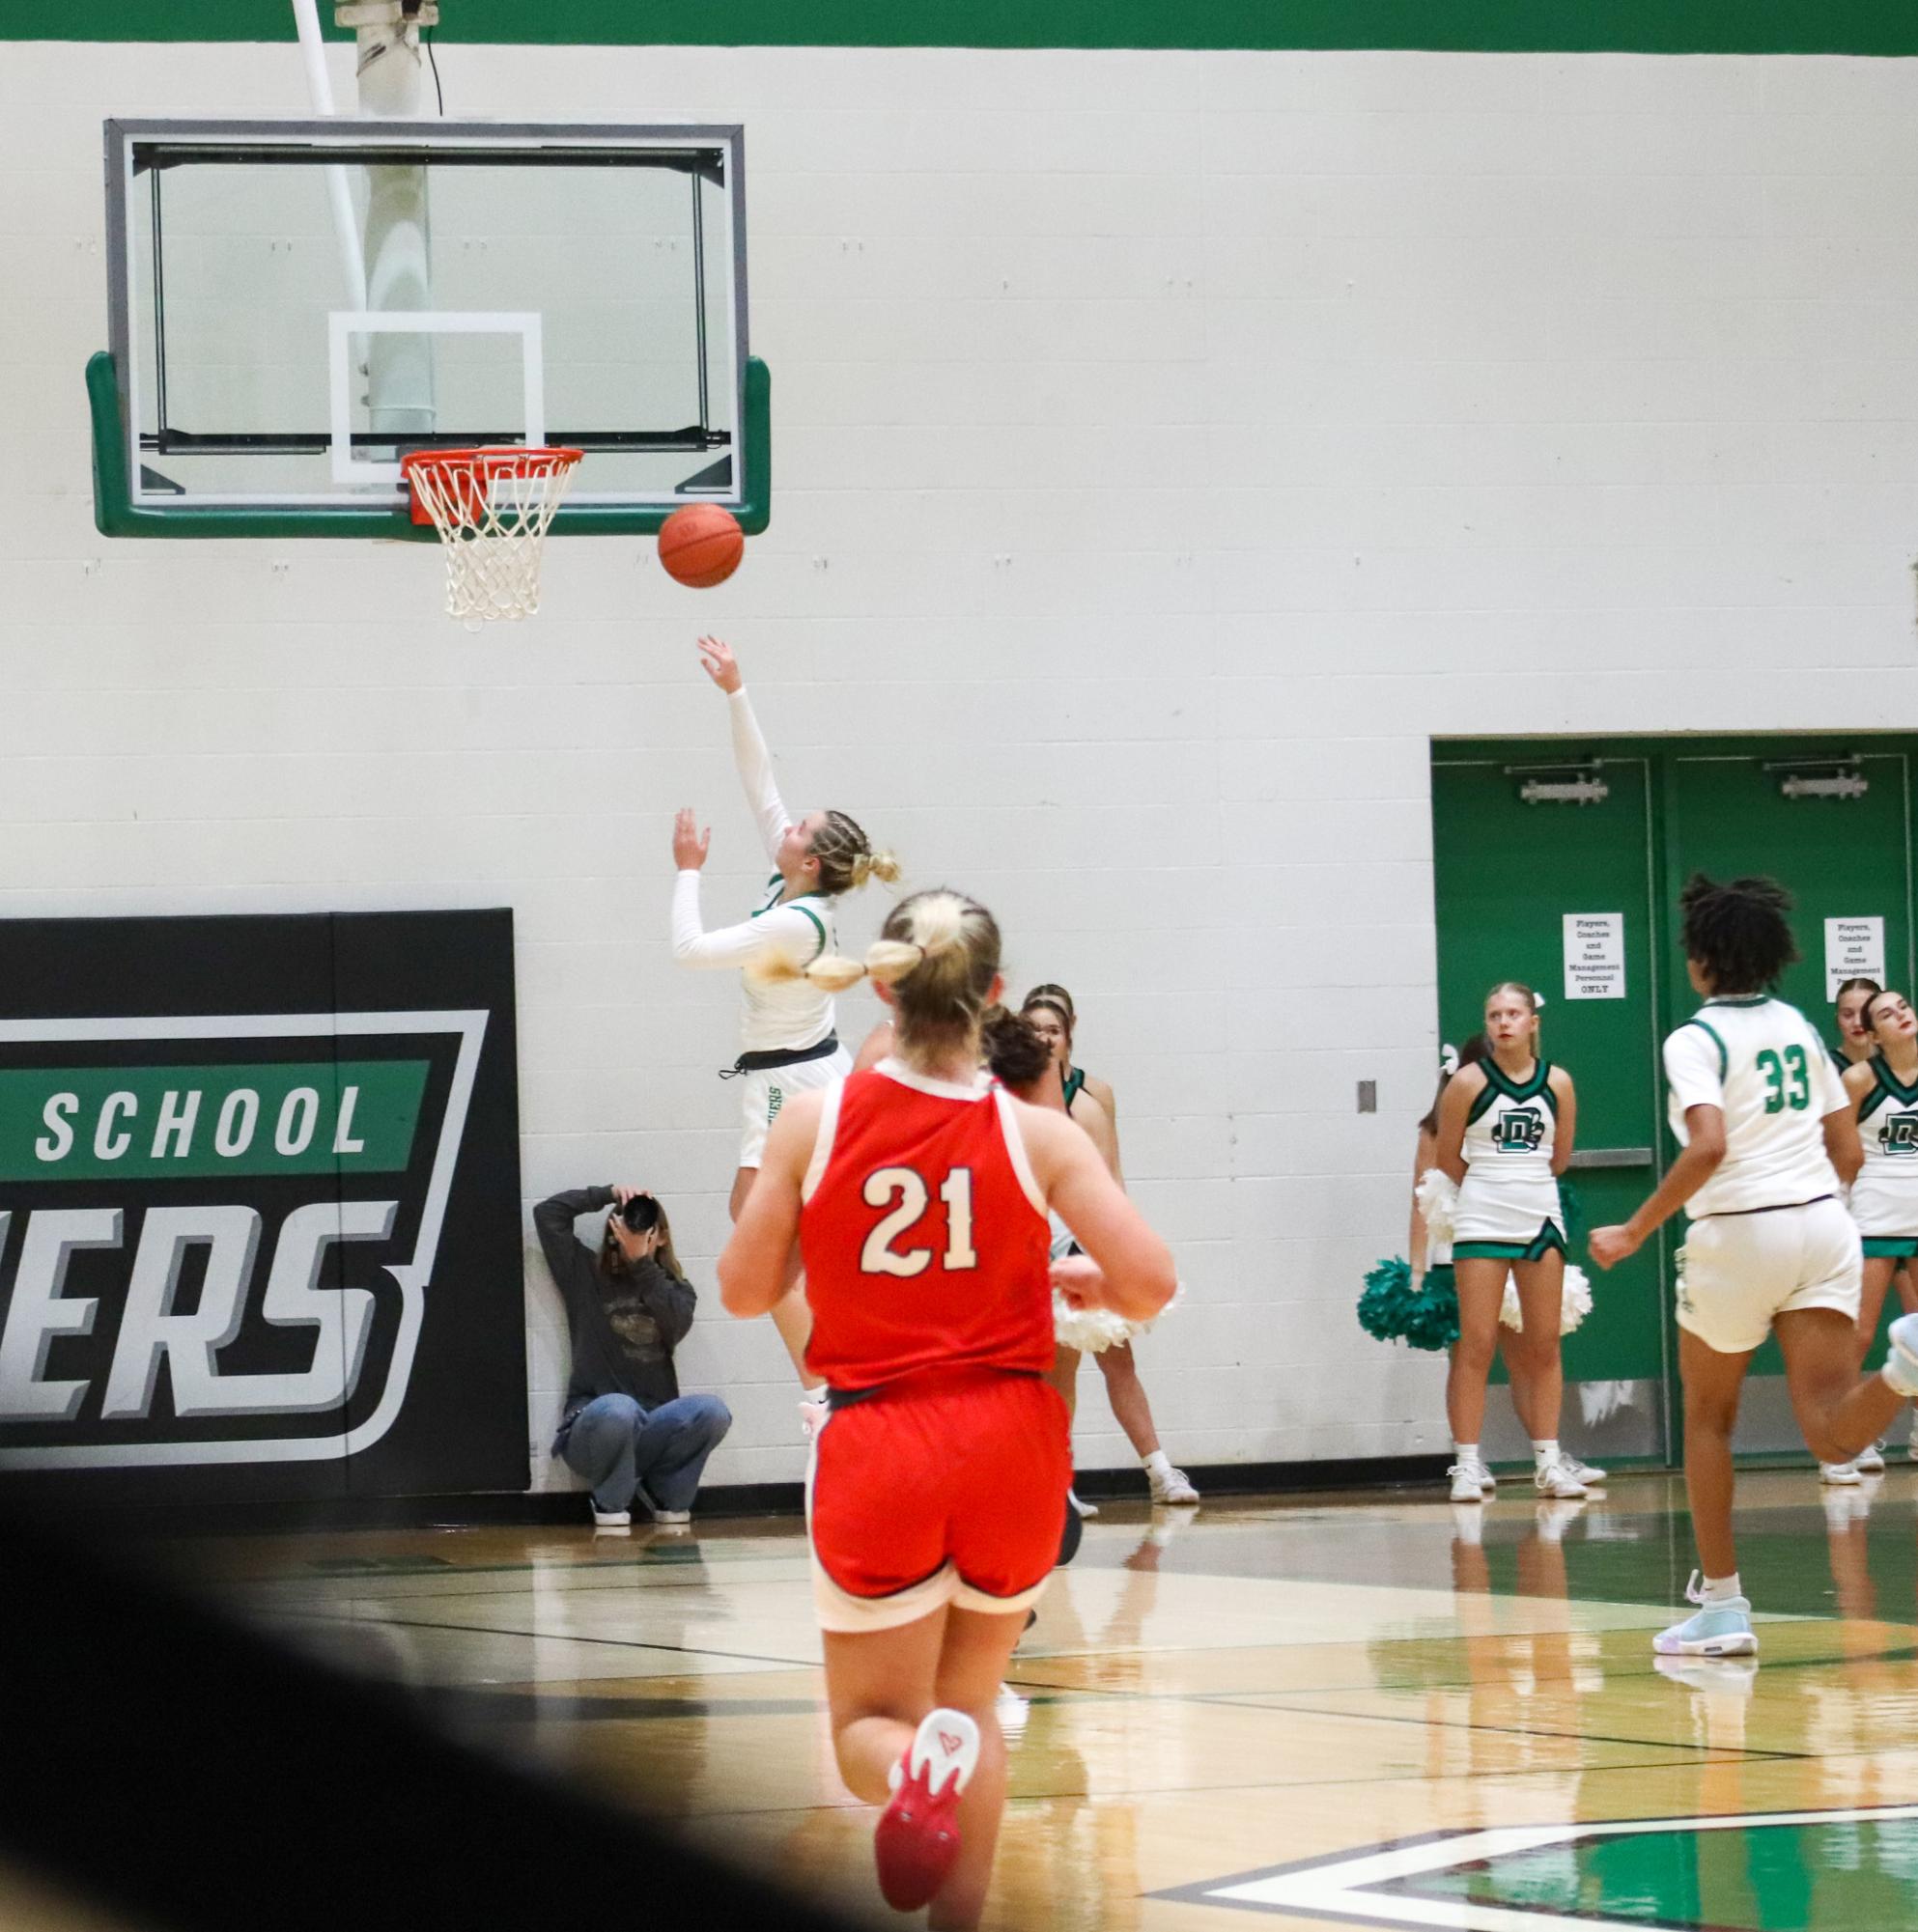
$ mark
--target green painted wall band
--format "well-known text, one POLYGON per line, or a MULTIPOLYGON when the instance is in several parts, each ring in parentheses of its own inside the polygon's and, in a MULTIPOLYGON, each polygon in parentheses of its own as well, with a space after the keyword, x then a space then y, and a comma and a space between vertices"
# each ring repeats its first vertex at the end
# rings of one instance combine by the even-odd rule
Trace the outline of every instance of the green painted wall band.
MULTIPOLYGON (((630 0, 578 0, 565 8, 529 8, 521 0, 450 0, 435 42, 523 44, 1184 49, 1189 50, 1410 50, 1568 53, 1901 55, 1918 54, 1918 10, 1896 0, 1211 0, 1190 13, 1138 0, 923 0, 909 9, 869 0, 738 0, 680 11, 635 7, 630 0)), ((107 42, 292 42, 292 11, 280 0, 98 0, 90 7, 58 11, 11 9, 0 38, 107 42)), ((340 37, 326 4, 320 9, 329 37, 340 37)))
POLYGON ((231 1175, 323 1175, 398 1172, 409 1164, 428 1072, 428 1061, 405 1060, 287 1062, 163 1067, 138 1065, 0 1069, 0 1182, 98 1182, 114 1178, 143 1181, 231 1175))

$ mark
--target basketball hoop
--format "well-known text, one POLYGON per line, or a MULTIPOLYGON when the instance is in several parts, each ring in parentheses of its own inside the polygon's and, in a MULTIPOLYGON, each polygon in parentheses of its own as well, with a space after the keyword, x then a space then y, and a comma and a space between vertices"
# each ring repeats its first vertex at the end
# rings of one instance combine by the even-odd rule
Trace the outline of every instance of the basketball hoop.
POLYGON ((411 452, 401 462, 411 491, 413 521, 434 523, 441 540, 447 567, 447 612, 475 630, 486 620, 525 617, 538 611, 543 541, 583 453, 579 449, 499 447, 411 452))

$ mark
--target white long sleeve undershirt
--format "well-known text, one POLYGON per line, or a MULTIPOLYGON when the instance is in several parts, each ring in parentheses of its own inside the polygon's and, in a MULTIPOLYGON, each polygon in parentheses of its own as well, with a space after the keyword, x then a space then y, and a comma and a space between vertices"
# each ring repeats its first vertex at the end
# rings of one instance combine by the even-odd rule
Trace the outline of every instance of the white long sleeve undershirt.
MULTIPOLYGON (((676 876, 671 904, 671 941, 675 962, 693 969, 743 968, 774 952, 800 968, 834 946, 831 901, 809 894, 804 908, 793 902, 769 904, 747 920, 708 932, 702 929, 699 871, 687 868, 676 876)), ((817 1045, 835 1030, 833 998, 801 978, 765 982, 747 972, 743 976, 742 1046, 746 1051, 795 1050, 817 1045)), ((734 750, 742 786, 769 860, 776 864, 789 821, 774 776, 772 757, 743 687, 728 697, 734 750)), ((776 895, 781 882, 776 876, 768 890, 776 895)))
POLYGON ((736 764, 748 807, 753 816, 769 861, 776 864, 789 819, 775 777, 772 757, 749 702, 745 686, 728 695, 729 715, 736 764))
POLYGON ((675 962, 692 968, 743 967, 765 953, 779 952, 797 966, 804 966, 823 950, 819 921, 792 904, 778 905, 736 925, 706 931, 701 930, 700 871, 687 868, 676 875, 671 909, 671 938, 675 962))

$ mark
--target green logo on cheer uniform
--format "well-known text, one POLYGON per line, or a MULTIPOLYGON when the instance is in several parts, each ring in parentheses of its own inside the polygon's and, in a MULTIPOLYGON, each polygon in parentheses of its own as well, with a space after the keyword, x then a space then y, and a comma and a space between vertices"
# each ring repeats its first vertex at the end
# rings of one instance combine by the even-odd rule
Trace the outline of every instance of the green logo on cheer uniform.
POLYGON ((357 1452, 388 1431, 406 1395, 487 1019, 480 1011, 0 1022, 0 1469, 328 1460, 357 1452))
POLYGON ((1881 1153, 1890 1156, 1910 1156, 1918 1153, 1918 1112, 1907 1111, 1887 1116, 1880 1125, 1878 1136, 1881 1153))
POLYGON ((1502 1114, 1496 1125, 1492 1136, 1495 1149, 1500 1152, 1517 1153, 1536 1152, 1541 1145, 1546 1132, 1543 1113, 1533 1107, 1510 1109, 1502 1114))

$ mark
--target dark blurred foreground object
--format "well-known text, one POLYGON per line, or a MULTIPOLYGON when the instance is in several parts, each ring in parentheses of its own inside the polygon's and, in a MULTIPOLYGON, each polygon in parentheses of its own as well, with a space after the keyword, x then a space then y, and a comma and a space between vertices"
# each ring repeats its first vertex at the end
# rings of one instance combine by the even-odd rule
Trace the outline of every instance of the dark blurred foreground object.
POLYGON ((603 1912, 608 1921, 827 1932, 844 1922, 701 1857, 636 1817, 534 1771, 513 1767, 432 1729, 402 1691, 331 1671, 142 1572, 104 1557, 0 1503, 0 1670, 7 1720, 0 1750, 0 1849, 73 1887, 77 1893, 156 1926, 317 1932, 407 1919, 423 1926, 510 1927, 565 1924, 603 1912))

